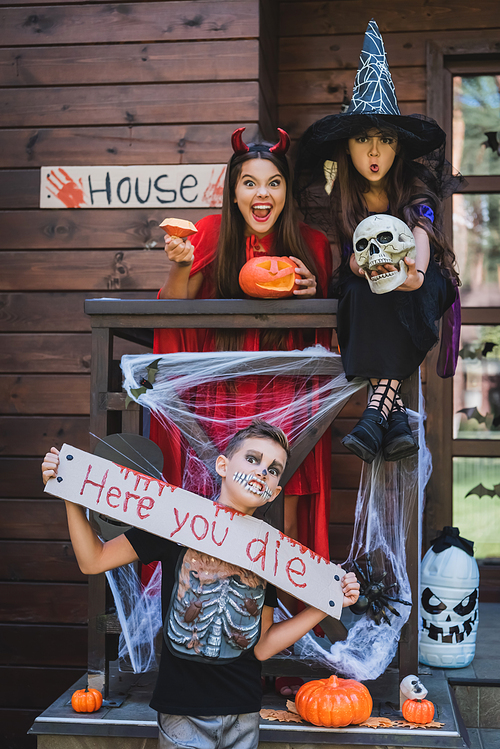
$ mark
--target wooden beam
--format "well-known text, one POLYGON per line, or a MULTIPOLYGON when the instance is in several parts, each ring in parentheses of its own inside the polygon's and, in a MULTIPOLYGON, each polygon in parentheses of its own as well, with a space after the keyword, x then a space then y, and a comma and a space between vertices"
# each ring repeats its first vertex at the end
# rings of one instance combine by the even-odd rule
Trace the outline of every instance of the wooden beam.
POLYGON ((165 83, 134 85, 46 87, 25 89, 5 88, 0 90, 0 105, 4 127, 36 127, 79 126, 83 121, 87 125, 139 125, 152 124, 164 121, 168 102, 168 123, 215 122, 226 122, 230 110, 232 120, 250 120, 258 118, 259 82, 246 80, 237 82, 175 83, 165 83))
MULTIPOLYGON (((498 25, 498 6, 496 0, 485 0, 472 6, 469 0, 458 0, 437 2, 429 5, 428 0, 415 0, 411 6, 391 0, 379 0, 376 5, 376 21, 383 35, 388 31, 410 32, 443 30, 482 29, 487 30, 498 25)), ((359 49, 361 49, 364 32, 373 12, 364 0, 335 0, 335 2, 323 2, 319 0, 310 2, 280 2, 281 22, 281 36, 355 34, 359 34, 359 49)))
POLYGON ((258 53, 259 43, 257 39, 229 39, 192 43, 185 41, 169 43, 128 43, 97 45, 34 47, 8 47, 0 50, 0 85, 13 87, 28 86, 50 86, 101 84, 169 83, 176 82, 240 80, 259 79, 258 53))
POLYGON ((70 3, 60 6, 52 4, 41 7, 5 7, 2 11, 2 24, 5 42, 13 46, 71 44, 88 43, 90 38, 94 44, 109 43, 140 42, 151 40, 164 42, 258 37, 258 17, 256 0, 233 2, 226 0, 208 1, 196 0, 183 2, 126 2, 118 4, 100 3, 70 3))
POLYGON ((136 125, 86 126, 43 128, 36 126, 32 128, 19 127, 14 129, 6 128, 0 130, 0 167, 37 167, 49 165, 86 166, 90 163, 100 165, 158 164, 160 154, 163 163, 170 164, 187 163, 225 163, 230 155, 230 135, 237 127, 246 125, 246 135, 250 141, 257 135, 257 117, 235 122, 231 111, 227 111, 230 122, 209 124, 195 123, 136 125))

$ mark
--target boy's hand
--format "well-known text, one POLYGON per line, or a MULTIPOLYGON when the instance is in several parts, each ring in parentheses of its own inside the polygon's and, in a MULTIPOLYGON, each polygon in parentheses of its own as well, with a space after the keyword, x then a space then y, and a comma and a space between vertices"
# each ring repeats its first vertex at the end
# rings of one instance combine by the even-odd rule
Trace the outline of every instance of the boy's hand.
POLYGON ((50 451, 46 454, 41 466, 42 475, 44 486, 49 479, 57 476, 57 470, 59 463, 59 450, 53 446, 50 451))
POLYGON ((360 585, 356 578, 354 572, 350 572, 345 574, 341 581, 341 584, 344 598, 343 599, 343 607, 347 607, 353 605, 358 600, 360 592, 360 585))

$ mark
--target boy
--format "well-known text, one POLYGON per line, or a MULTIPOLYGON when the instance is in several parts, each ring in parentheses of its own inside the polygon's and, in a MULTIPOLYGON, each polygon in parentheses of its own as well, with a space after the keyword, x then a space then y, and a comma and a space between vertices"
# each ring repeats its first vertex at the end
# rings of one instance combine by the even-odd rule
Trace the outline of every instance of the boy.
MULTIPOLYGON (((96 574, 138 560, 145 563, 157 560, 162 562, 162 616, 165 624, 158 678, 150 705, 158 712, 159 732, 159 749, 173 749, 180 746, 201 749, 255 749, 258 744, 261 695, 260 662, 290 646, 324 618, 325 613, 309 606, 291 619, 273 623, 273 609, 277 604, 276 589, 255 574, 135 528, 105 543, 97 537, 86 518, 84 507, 66 501, 70 535, 80 569, 86 574, 96 574)), ((217 503, 251 516, 257 508, 271 501, 282 491, 278 483, 290 453, 287 439, 282 430, 257 419, 248 427, 236 433, 216 462, 216 470, 221 478, 221 493, 217 503)), ((359 586, 353 573, 347 573, 342 580, 344 606, 352 605, 359 597, 359 586)), ((41 466, 44 483, 57 474, 58 451, 53 447, 41 466)))

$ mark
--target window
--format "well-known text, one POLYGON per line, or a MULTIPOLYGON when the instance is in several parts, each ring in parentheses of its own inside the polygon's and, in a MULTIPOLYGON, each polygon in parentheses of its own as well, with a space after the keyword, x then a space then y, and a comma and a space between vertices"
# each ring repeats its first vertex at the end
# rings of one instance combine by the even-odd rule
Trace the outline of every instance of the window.
POLYGON ((493 40, 485 43, 457 41, 452 45, 430 42, 428 46, 428 114, 437 120, 450 135, 448 157, 468 182, 448 203, 447 233, 451 233, 461 278, 462 324, 459 361, 455 378, 440 382, 433 370, 436 356, 429 362, 427 382, 428 422, 427 437, 433 456, 434 470, 429 487, 430 506, 428 514, 427 542, 445 525, 457 525, 464 536, 474 541, 476 558, 488 564, 498 563, 498 582, 500 586, 500 143, 500 64, 493 40))

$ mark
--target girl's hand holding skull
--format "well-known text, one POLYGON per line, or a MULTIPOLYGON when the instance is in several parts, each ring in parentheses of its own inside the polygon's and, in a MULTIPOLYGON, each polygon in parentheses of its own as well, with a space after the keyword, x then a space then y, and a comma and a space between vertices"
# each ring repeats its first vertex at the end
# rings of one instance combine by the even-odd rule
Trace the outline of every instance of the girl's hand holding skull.
POLYGON ((407 277, 404 283, 399 286, 397 290, 400 291, 413 291, 419 289, 423 285, 424 279, 423 273, 416 269, 416 261, 405 256, 404 261, 407 267, 407 277))
MULTIPOLYGON (((417 270, 415 260, 405 256, 404 262, 407 267, 407 276, 405 281, 395 290, 400 291, 413 291, 418 289, 423 285, 424 279, 423 273, 417 270)), ((369 273, 372 278, 381 273, 393 272, 398 269, 392 264, 383 264, 385 265, 378 266, 369 273)), ((364 270, 360 269, 360 275, 366 275, 364 270)))

